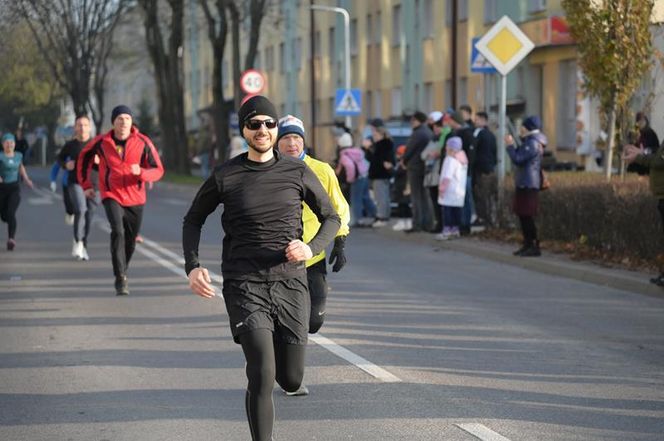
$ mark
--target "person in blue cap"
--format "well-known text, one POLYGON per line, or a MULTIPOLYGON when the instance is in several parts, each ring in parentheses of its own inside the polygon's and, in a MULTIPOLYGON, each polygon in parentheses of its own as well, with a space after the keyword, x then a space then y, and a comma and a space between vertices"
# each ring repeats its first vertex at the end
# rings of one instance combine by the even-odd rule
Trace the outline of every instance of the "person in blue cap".
POLYGON ((520 128, 521 145, 517 147, 511 135, 507 134, 505 140, 508 155, 516 168, 514 175, 515 185, 515 194, 513 204, 513 210, 519 219, 523 236, 523 246, 514 252, 514 256, 529 257, 536 257, 541 255, 535 219, 538 213, 539 192, 542 184, 541 163, 544 150, 547 144, 547 138, 541 131, 542 126, 540 118, 536 116, 529 116, 523 122, 520 128))
POLYGON ((16 245, 15 237, 17 228, 16 212, 20 203, 20 196, 19 175, 29 187, 33 189, 33 184, 28 175, 25 167, 23 164, 23 157, 22 153, 15 151, 16 141, 14 135, 7 133, 2 136, 2 145, 3 149, 0 153, 0 219, 7 224, 8 229, 7 250, 13 251, 16 245))

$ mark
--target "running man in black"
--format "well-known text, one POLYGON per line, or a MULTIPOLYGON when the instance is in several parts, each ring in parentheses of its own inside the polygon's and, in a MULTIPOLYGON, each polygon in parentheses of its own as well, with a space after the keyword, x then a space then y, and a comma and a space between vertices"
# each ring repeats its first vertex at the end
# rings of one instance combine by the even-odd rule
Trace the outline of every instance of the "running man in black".
POLYGON ((205 298, 213 298, 215 294, 208 271, 199 265, 198 252, 201 229, 207 217, 222 203, 224 208, 221 220, 224 233, 222 259, 223 293, 234 341, 240 344, 245 355, 248 384, 245 401, 252 441, 271 441, 274 416, 272 393, 275 379, 285 391, 296 391, 302 383, 310 310, 305 262, 322 251, 340 229, 340 220, 318 178, 302 161, 282 155, 273 149, 277 139, 277 113, 272 103, 264 96, 254 96, 243 104, 238 114, 243 135, 249 146, 249 151, 230 160, 218 167, 200 189, 184 219, 183 230, 183 246, 186 270, 192 292, 205 298), (309 243, 303 243, 302 202, 306 203, 317 216, 321 227, 309 243))
POLYGON ((75 135, 73 139, 67 142, 63 147, 58 155, 57 160, 61 167, 67 170, 67 185, 63 187, 63 193, 66 192, 73 206, 74 215, 72 257, 78 260, 89 260, 87 249, 87 239, 89 234, 92 221, 93 209, 95 203, 94 199, 86 197, 85 193, 82 187, 78 182, 76 170, 76 164, 80 153, 85 145, 90 139, 90 120, 86 115, 76 117, 74 128, 75 135))

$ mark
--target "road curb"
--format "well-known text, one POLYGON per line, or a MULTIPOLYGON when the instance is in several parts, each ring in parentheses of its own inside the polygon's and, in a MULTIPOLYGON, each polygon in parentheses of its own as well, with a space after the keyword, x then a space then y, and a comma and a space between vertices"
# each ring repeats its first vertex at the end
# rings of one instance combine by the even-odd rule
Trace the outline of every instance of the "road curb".
POLYGON ((664 289, 650 283, 648 279, 654 275, 645 272, 629 271, 622 269, 604 267, 590 262, 571 260, 568 256, 561 254, 556 254, 543 250, 542 257, 532 258, 517 257, 512 255, 513 247, 505 243, 469 238, 463 238, 444 242, 435 240, 434 235, 429 233, 414 233, 408 234, 393 230, 389 227, 373 229, 379 234, 400 240, 432 246, 436 250, 449 250, 542 273, 576 280, 640 294, 657 298, 664 299, 664 289))

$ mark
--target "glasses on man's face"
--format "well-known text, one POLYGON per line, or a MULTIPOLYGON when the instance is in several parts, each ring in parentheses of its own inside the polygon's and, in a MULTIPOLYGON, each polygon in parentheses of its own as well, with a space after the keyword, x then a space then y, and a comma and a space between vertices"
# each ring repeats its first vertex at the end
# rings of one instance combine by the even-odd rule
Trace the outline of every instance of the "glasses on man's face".
POLYGON ((273 129, 277 127, 278 121, 273 119, 260 120, 252 119, 245 122, 245 127, 251 130, 259 130, 263 124, 268 129, 273 129))

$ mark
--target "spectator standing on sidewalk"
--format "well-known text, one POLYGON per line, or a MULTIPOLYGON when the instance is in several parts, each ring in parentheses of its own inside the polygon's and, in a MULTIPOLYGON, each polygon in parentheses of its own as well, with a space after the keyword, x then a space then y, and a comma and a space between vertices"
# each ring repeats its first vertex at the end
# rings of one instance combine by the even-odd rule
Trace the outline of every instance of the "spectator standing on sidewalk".
POLYGON ((439 197, 438 202, 441 206, 443 211, 444 226, 442 232, 436 236, 436 240, 446 240, 460 236, 460 227, 462 211, 465 198, 468 162, 468 160, 462 148, 462 139, 456 136, 447 139, 446 144, 446 155, 443 164, 439 182, 439 197))
POLYGON ((395 231, 404 231, 412 228, 412 215, 410 207, 410 190, 408 184, 407 172, 401 160, 406 150, 406 145, 399 145, 396 150, 396 164, 394 174, 394 180, 391 198, 397 205, 397 209, 396 214, 397 220, 392 229, 395 231))
POLYGON ((385 226, 389 221, 391 212, 390 180, 394 171, 395 161, 395 157, 394 144, 385 125, 381 119, 377 118, 370 122, 371 134, 371 138, 364 141, 363 146, 366 153, 366 157, 369 161, 369 169, 368 174, 372 186, 377 207, 377 213, 376 220, 372 226, 377 227, 385 226))
POLYGON ((344 176, 346 182, 350 183, 350 207, 351 211, 350 226, 369 226, 375 221, 376 215, 376 206, 369 193, 369 181, 368 176, 369 164, 365 157, 364 152, 361 148, 353 146, 353 141, 352 136, 348 133, 344 133, 337 139, 337 144, 339 148, 339 160, 335 171, 338 176, 344 176))
POLYGON ((490 226, 495 224, 497 212, 496 208, 497 196, 497 184, 495 170, 497 162, 497 145, 496 138, 488 126, 488 115, 484 112, 477 112, 475 116, 475 127, 474 131, 476 159, 475 164, 475 173, 472 179, 476 211, 479 220, 484 224, 490 226))
POLYGON ((408 233, 424 231, 431 231, 433 227, 433 210, 430 198, 424 186, 425 164, 421 157, 422 153, 433 137, 433 133, 426 123, 427 119, 427 115, 418 110, 410 119, 411 126, 413 130, 411 135, 406 145, 406 151, 402 159, 402 163, 405 167, 407 171, 408 181, 410 188, 412 212, 413 216, 412 221, 412 228, 404 231, 408 233))
POLYGON ((541 255, 535 219, 538 213, 539 193, 541 186, 541 162, 544 149, 547 144, 547 138, 541 131, 541 120, 536 116, 529 116, 523 122, 519 130, 522 142, 517 148, 511 135, 506 135, 505 140, 508 155, 516 168, 514 173, 515 191, 513 206, 514 213, 518 216, 523 234, 523 246, 513 253, 515 256, 528 257, 536 257, 541 255))
MULTIPOLYGON (((656 133, 650 125, 648 117, 642 112, 638 112, 636 116, 636 124, 638 131, 638 138, 634 144, 635 146, 644 148, 644 152, 647 154, 651 153, 656 150, 660 143, 659 139, 656 133)), ((635 172, 641 175, 645 175, 649 173, 649 167, 633 162, 627 166, 627 172, 635 172)))
POLYGON ((431 233, 439 233, 443 230, 442 213, 442 207, 438 204, 439 194, 439 186, 440 174, 445 156, 445 142, 452 129, 442 123, 444 115, 441 111, 434 111, 429 114, 430 127, 433 133, 433 137, 424 150, 421 156, 425 163, 425 168, 424 185, 430 197, 434 216, 434 224, 431 233))
MULTIPOLYGON (((664 143, 658 146, 652 145, 645 146, 625 145, 623 157, 627 164, 636 164, 648 169, 650 189, 652 193, 658 201, 657 206, 663 227, 664 225, 664 143)), ((664 268, 660 268, 660 276, 650 279, 650 282, 664 288, 664 268)))

